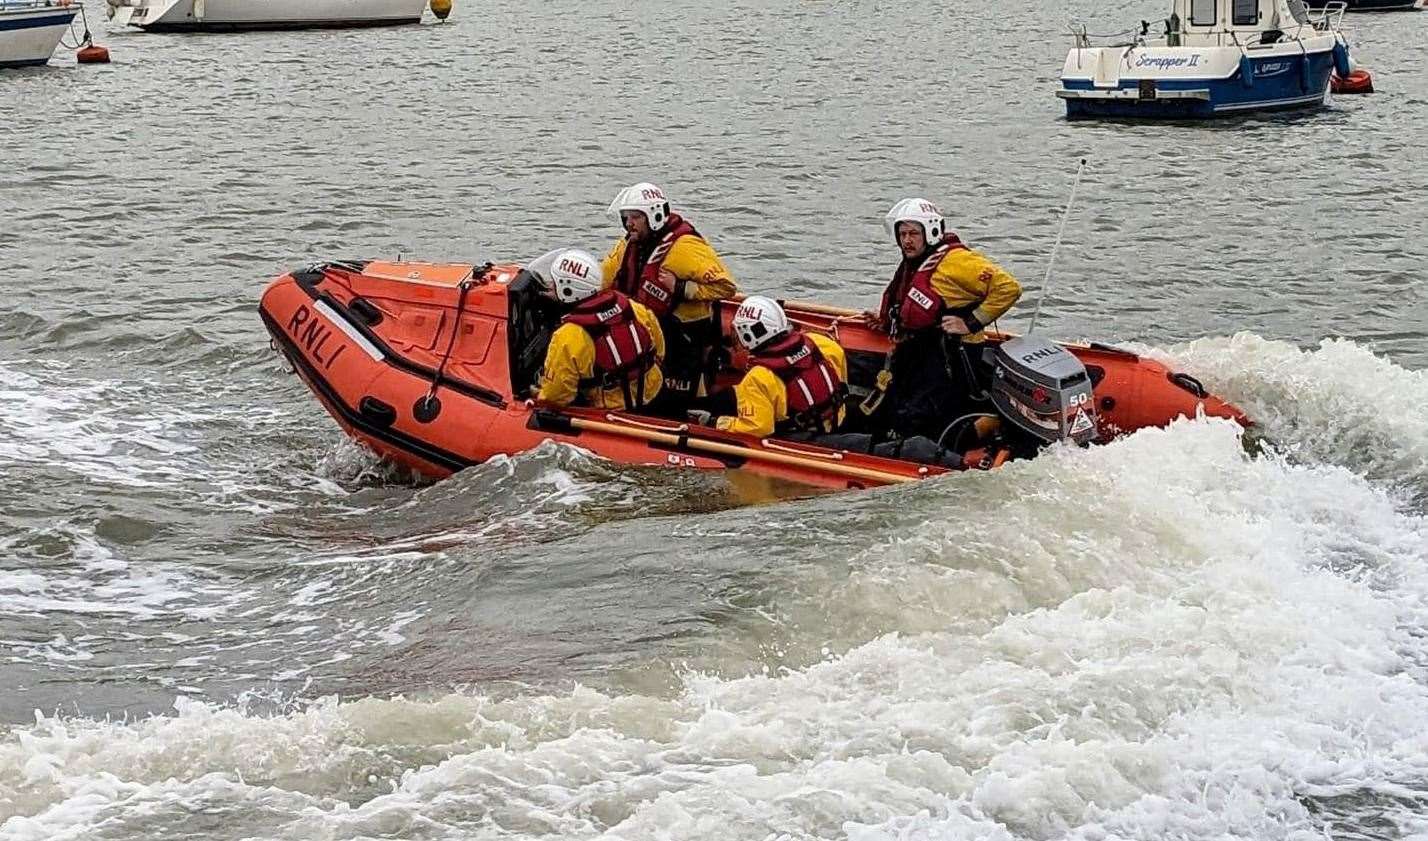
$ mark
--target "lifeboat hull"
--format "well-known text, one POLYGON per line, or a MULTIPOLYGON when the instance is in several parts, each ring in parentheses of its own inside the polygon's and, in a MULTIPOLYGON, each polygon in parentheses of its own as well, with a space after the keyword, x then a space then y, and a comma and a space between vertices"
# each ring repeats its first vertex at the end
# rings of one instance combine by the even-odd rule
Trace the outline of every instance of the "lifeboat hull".
MULTIPOLYGON (((291 272, 269 283, 258 309, 275 347, 346 433, 384 458, 428 477, 439 478, 494 457, 527 451, 548 440, 572 444, 619 463, 699 469, 737 469, 833 490, 910 482, 948 471, 944 468, 772 439, 760 439, 672 421, 598 409, 541 407, 528 399, 555 319, 518 264, 475 266, 424 263, 336 262, 291 272)), ((1201 412, 1250 423, 1240 411, 1154 361, 1112 347, 1067 345, 1086 365, 1095 385, 1099 440, 1201 412)), ((876 366, 888 350, 888 341, 849 311, 789 303, 788 312, 803 328, 833 335, 849 352, 851 368, 876 366)), ((726 343, 733 306, 720 307, 726 343)))

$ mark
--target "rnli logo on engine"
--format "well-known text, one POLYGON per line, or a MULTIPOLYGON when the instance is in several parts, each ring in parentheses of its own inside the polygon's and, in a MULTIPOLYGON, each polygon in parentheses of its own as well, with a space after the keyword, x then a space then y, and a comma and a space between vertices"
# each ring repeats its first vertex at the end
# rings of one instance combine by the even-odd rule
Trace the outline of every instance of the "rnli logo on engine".
POLYGON ((934 301, 926 294, 915 288, 910 288, 906 296, 921 308, 931 310, 934 306, 934 301))
POLYGON ((1022 355, 1020 358, 1023 363, 1029 364, 1058 355, 1059 351, 1057 348, 1045 347, 1028 354, 1022 355))

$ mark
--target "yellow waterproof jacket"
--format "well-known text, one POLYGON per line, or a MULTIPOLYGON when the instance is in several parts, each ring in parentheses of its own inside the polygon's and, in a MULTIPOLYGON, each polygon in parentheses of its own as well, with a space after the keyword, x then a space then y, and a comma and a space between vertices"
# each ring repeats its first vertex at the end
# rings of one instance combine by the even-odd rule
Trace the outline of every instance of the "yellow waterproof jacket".
POLYGON ((973 334, 963 337, 961 341, 975 343, 984 341, 985 335, 981 328, 987 326, 1007 312, 1022 295, 1022 287, 1012 275, 979 252, 969 249, 953 249, 946 254, 932 275, 931 281, 933 288, 942 298, 949 309, 956 310, 975 307, 970 314, 977 323, 971 326, 978 329, 973 334))
MULTIPOLYGON (((561 324, 552 336, 540 377, 539 399, 557 405, 570 405, 580 392, 586 404, 597 408, 626 409, 622 388, 604 389, 594 385, 581 388, 581 381, 593 378, 596 358, 594 340, 584 327, 571 323, 561 324)), ((649 332, 655 346, 656 362, 645 374, 643 396, 647 405, 658 394, 664 381, 660 368, 665 352, 665 340, 656 315, 642 304, 631 302, 636 318, 649 332)))
MULTIPOLYGON (((711 302, 734 296, 737 292, 736 282, 717 254, 707 242, 698 236, 686 235, 675 240, 662 264, 662 268, 669 270, 677 279, 684 281, 683 300, 674 307, 673 315, 684 323, 709 318, 712 314, 711 302)), ((627 239, 621 237, 602 260, 603 288, 611 288, 622 264, 628 243, 627 239)))
MULTIPOLYGON (((749 370, 738 384, 734 386, 738 416, 724 416, 717 419, 716 425, 718 429, 763 437, 773 434, 778 424, 788 420, 787 387, 780 377, 766 366, 758 365, 749 370)), ((808 333, 809 338, 835 370, 843 382, 847 382, 847 364, 845 352, 832 338, 816 333, 808 333)), ((844 414, 840 408, 838 415, 840 423, 844 414)))

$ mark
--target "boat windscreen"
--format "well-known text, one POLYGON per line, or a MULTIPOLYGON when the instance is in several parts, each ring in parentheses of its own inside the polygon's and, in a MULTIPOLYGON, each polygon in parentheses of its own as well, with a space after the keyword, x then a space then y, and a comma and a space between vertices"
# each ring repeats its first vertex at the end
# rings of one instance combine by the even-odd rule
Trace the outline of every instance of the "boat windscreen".
POLYGON ((1304 25, 1309 23, 1309 17, 1307 9, 1303 0, 1286 0, 1291 15, 1297 24, 1304 25))
POLYGON ((512 394, 519 399, 529 396, 538 379, 553 332, 560 319, 553 302, 538 293, 534 277, 528 270, 523 270, 508 284, 507 297, 509 307, 507 332, 508 340, 509 366, 512 380, 512 394))

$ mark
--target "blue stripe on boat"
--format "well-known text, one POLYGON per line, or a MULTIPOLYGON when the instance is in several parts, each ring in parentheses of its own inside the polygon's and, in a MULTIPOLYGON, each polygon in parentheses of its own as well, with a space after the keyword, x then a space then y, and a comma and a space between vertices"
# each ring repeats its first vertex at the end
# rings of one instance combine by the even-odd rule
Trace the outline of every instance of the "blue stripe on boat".
POLYGON ((10 19, 0 16, 0 31, 57 26, 68 26, 77 14, 77 11, 66 11, 59 14, 40 17, 29 17, 14 19, 10 19))

